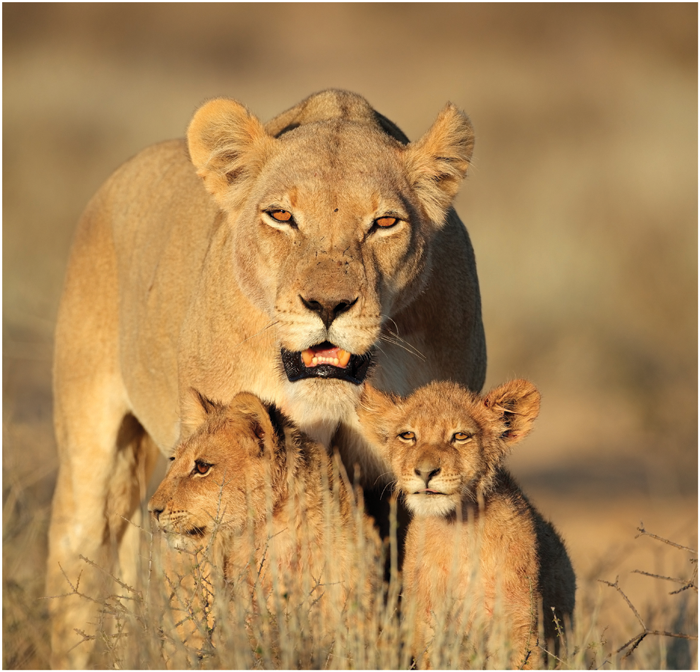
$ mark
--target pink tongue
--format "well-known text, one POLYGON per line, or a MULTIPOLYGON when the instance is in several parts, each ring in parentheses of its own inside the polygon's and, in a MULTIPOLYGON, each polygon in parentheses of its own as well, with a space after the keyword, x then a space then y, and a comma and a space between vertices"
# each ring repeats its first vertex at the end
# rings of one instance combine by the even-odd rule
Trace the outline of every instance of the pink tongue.
POLYGON ((329 348, 325 347, 314 346, 302 352, 302 358, 304 365, 308 368, 312 368, 324 364, 329 364, 341 368, 347 367, 350 359, 350 353, 342 349, 335 346, 329 348))

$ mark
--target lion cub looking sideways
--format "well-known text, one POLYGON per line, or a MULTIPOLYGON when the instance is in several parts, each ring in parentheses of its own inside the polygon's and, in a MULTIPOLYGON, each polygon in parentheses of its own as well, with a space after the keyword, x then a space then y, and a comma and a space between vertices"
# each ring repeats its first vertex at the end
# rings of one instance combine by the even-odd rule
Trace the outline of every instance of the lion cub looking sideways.
POLYGON ((189 421, 198 428, 176 448, 169 471, 148 504, 160 530, 173 535, 174 546, 183 548, 210 543, 214 534, 214 559, 223 565, 224 578, 231 583, 247 581, 251 588, 259 581, 270 610, 277 596, 292 594, 311 582, 313 601, 319 605, 314 613, 319 625, 316 631, 327 638, 336 634, 341 613, 348 601, 364 603, 372 599, 378 579, 379 538, 368 516, 357 510, 351 491, 335 468, 324 447, 299 430, 281 412, 249 393, 238 393, 228 405, 213 403, 192 390, 189 421))
MULTIPOLYGON (((406 609, 415 608, 416 638, 413 649, 419 657, 446 626, 434 627, 441 622, 452 628, 456 618, 465 631, 485 626, 492 635, 498 628, 505 637, 487 649, 493 652, 507 642, 511 650, 509 666, 533 666, 538 635, 538 609, 542 607, 545 639, 557 640, 552 607, 563 626, 572 616, 575 597, 575 576, 563 542, 555 530, 530 503, 502 464, 511 448, 528 434, 540 408, 540 394, 528 380, 513 380, 480 397, 451 382, 435 382, 419 389, 407 398, 384 394, 366 384, 358 413, 364 431, 390 465, 400 491, 413 517, 407 533, 403 574, 406 609)), ((431 663, 440 663, 436 644, 427 652, 431 663)))

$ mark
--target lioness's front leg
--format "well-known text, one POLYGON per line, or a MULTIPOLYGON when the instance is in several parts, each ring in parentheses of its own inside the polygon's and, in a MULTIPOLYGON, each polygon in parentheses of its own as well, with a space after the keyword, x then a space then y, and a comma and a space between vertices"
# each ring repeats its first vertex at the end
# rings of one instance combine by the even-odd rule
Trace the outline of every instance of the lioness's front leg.
POLYGON ((87 665, 92 647, 76 630, 92 635, 99 620, 99 600, 111 582, 110 573, 132 586, 136 578, 134 544, 138 530, 128 526, 127 520, 138 513, 138 498, 143 494, 154 463, 153 452, 144 450, 142 432, 124 434, 124 427, 135 422, 132 416, 127 416, 120 422, 111 423, 117 427, 113 433, 104 432, 105 424, 114 418, 103 416, 102 423, 75 428, 64 417, 56 420, 63 431, 59 432, 60 469, 54 498, 49 538, 49 555, 47 569, 47 594, 52 597, 49 606, 52 619, 52 668, 83 668, 87 665), (119 554, 121 544, 129 547, 127 553, 119 554), (125 535, 130 543, 123 544, 125 535))
MULTIPOLYGON (((56 435, 60 462, 50 525, 46 592, 48 596, 69 595, 49 600, 49 608, 52 619, 52 666, 81 668, 87 665, 92 647, 75 629, 91 634, 98 616, 97 600, 110 571, 132 582, 135 573, 117 565, 118 547, 126 531, 126 520, 137 508, 139 497, 154 465, 155 449, 147 439, 141 426, 129 412, 128 399, 122 384, 118 358, 116 264, 110 238, 88 209, 78 230, 57 324, 54 381, 56 435), (105 574, 80 559, 81 555, 105 570, 105 574)), ((136 562, 133 551, 129 554, 131 566, 136 562)))

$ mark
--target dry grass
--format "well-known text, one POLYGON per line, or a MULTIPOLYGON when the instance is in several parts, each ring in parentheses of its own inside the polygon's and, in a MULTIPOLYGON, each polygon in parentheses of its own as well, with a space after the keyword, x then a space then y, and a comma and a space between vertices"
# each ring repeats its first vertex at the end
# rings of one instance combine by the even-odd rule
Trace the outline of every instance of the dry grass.
MULTIPOLYGON (((323 586, 308 576, 304 585, 291 585, 285 594, 266 599, 259 585, 250 586, 242 577, 225 580, 219 568, 211 563, 212 547, 172 551, 160 535, 142 528, 141 583, 132 587, 105 571, 103 595, 83 595, 78 577, 66 577, 66 593, 49 599, 65 600, 88 599, 100 602, 100 615, 96 623, 84 625, 83 638, 94 642, 93 666, 111 669, 408 669, 414 663, 409 645, 416 611, 412 605, 400 602, 400 584, 395 545, 386 546, 392 578, 372 605, 351 600, 334 606, 343 618, 332 641, 320 639, 319 604, 325 598, 323 586)), ((632 572, 616 573, 614 583, 606 578, 616 568, 599 565, 601 575, 595 580, 580 575, 574 626, 562 638, 559 654, 533 645, 529 664, 560 669, 683 669, 697 663, 697 552, 687 545, 657 537, 641 527, 631 555, 643 541, 652 541, 663 554, 664 564, 638 564, 632 572), (626 586, 634 573, 664 587, 646 604, 626 586), (618 605, 605 606, 601 586, 615 596, 618 605)), ((48 625, 42 575, 23 575, 21 564, 28 551, 40 549, 47 524, 47 508, 29 511, 30 492, 16 484, 12 497, 7 498, 4 511, 3 666, 9 669, 46 667, 48 660, 48 625)), ((507 639, 498 628, 486 632, 475 623, 469 634, 453 629, 454 617, 446 602, 443 613, 436 613, 436 638, 429 653, 434 669, 501 669, 507 665, 509 650, 507 639)), ((360 549, 353 557, 368 572, 383 573, 383 563, 371 566, 360 549)), ((608 559, 616 562, 612 550, 608 559)))

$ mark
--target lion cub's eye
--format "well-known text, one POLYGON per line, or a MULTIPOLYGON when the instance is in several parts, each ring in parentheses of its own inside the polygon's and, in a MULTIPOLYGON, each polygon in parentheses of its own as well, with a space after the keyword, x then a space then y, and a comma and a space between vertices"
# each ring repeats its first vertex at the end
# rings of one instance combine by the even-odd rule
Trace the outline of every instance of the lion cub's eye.
POLYGON ((193 475, 206 475, 209 471, 213 465, 200 460, 196 460, 194 468, 192 472, 193 475))
POLYGON ((474 435, 463 432, 458 432, 453 435, 453 441, 462 442, 466 442, 470 440, 472 439, 470 438, 474 435))
POLYGON ((407 432, 400 433, 398 436, 399 439, 405 442, 411 442, 415 441, 415 433, 411 431, 407 431, 407 432))
POLYGON ((388 216, 377 218, 374 222, 375 226, 382 228, 390 228, 394 226, 398 223, 399 219, 394 217, 388 216))
POLYGON ((277 222, 285 223, 289 223, 293 222, 291 213, 287 211, 283 210, 273 210, 271 211, 267 211, 267 214, 277 222))

